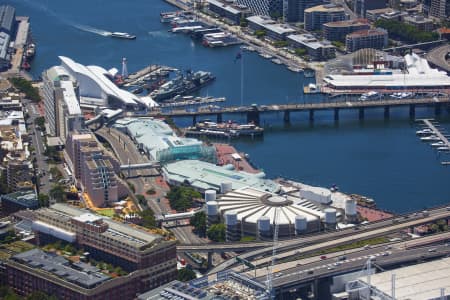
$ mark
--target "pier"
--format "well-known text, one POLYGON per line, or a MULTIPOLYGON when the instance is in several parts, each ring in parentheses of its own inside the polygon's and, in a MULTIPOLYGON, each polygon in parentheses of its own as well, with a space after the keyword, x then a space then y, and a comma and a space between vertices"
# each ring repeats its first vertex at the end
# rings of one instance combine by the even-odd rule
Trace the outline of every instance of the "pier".
MULTIPOLYGON (((433 135, 435 135, 444 143, 443 147, 446 147, 450 149, 450 142, 446 136, 442 134, 440 130, 431 122, 431 119, 422 119, 419 121, 422 121, 433 133, 433 135)), ((450 165, 450 161, 444 161, 440 163, 443 165, 450 165)))
MULTIPOLYGON (((246 114, 248 123, 252 122, 256 124, 260 124, 260 115, 267 113, 280 112, 284 114, 283 118, 286 123, 290 123, 290 116, 291 112, 308 112, 310 122, 314 121, 314 115, 315 111, 333 111, 335 121, 339 121, 339 111, 343 109, 358 111, 359 119, 364 120, 364 113, 366 109, 380 108, 384 108, 384 117, 389 118, 390 111, 391 107, 409 107, 409 116, 414 120, 416 107, 421 106, 425 106, 434 107, 436 116, 441 114, 443 106, 446 105, 449 111, 450 97, 446 96, 445 97, 398 99, 393 99, 361 101, 338 101, 330 102, 308 103, 279 104, 265 105, 252 105, 248 106, 211 108, 189 109, 178 108, 170 110, 155 110, 150 112, 144 116, 157 117, 192 117, 194 126, 197 121, 197 117, 202 116, 211 116, 216 115, 218 122, 222 122, 223 114, 246 114)), ((144 115, 129 113, 128 116, 133 117, 141 117, 144 115)))

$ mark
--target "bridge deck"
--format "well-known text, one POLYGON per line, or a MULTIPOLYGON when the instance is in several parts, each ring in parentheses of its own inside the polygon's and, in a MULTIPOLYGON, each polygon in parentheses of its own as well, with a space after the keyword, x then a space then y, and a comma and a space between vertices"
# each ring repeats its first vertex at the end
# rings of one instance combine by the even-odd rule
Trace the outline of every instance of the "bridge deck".
MULTIPOLYGON (((322 110, 345 109, 353 109, 376 108, 415 105, 430 105, 450 103, 450 97, 446 96, 441 97, 425 98, 399 99, 391 99, 364 101, 332 101, 316 103, 303 103, 277 104, 254 106, 226 107, 216 108, 206 108, 197 110, 177 109, 162 111, 157 110, 150 112, 147 116, 174 116, 174 117, 222 114, 235 113, 245 113, 253 111, 257 111, 261 113, 266 112, 299 111, 322 110)), ((134 117, 143 117, 143 115, 137 115, 134 117)))

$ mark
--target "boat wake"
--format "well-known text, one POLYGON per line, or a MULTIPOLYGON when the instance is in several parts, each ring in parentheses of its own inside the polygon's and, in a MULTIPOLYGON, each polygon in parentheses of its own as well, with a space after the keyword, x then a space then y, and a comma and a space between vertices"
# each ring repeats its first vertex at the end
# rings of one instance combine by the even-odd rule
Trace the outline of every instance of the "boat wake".
POLYGON ((149 36, 158 38, 161 37, 167 38, 168 37, 173 37, 173 35, 168 33, 167 31, 150 31, 148 32, 149 36))
POLYGON ((103 36, 111 36, 112 32, 96 28, 86 25, 76 24, 72 24, 74 27, 82 31, 88 32, 96 34, 103 36))

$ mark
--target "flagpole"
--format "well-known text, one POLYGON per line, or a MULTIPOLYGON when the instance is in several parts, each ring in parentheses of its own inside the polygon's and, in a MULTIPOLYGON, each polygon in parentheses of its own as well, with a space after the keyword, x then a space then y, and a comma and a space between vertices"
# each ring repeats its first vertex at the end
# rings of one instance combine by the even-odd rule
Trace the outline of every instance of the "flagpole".
POLYGON ((244 76, 243 59, 244 61, 243 57, 242 52, 241 50, 241 60, 240 58, 241 62, 241 91, 240 89, 241 95, 240 94, 241 100, 241 106, 243 106, 243 97, 244 93, 243 88, 244 88, 243 86, 244 76))

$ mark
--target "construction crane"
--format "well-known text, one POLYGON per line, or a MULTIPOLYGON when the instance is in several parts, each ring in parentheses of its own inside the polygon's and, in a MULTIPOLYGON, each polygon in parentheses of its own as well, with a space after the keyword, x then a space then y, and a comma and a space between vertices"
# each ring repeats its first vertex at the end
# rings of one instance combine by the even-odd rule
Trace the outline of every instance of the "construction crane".
POLYGON ((267 281, 266 292, 270 297, 271 299, 275 299, 275 297, 272 284, 273 272, 274 267, 276 258, 276 252, 278 245, 278 234, 279 230, 278 217, 278 208, 275 208, 274 217, 274 221, 273 244, 272 255, 272 259, 268 274, 267 275, 267 281))

